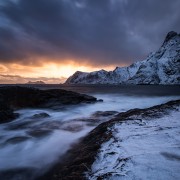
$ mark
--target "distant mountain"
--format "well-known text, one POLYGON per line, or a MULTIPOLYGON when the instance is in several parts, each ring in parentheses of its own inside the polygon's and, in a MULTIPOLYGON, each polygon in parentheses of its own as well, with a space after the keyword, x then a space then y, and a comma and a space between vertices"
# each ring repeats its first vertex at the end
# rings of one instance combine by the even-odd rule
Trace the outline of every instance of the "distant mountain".
POLYGON ((45 84, 45 82, 41 81, 33 81, 35 82, 31 81, 29 81, 25 84, 45 84))
POLYGON ((66 84, 180 84, 180 35, 175 32, 171 31, 167 35, 162 45, 159 50, 155 52, 150 54, 145 60, 136 62, 129 66, 125 67, 117 67, 112 71, 107 71, 103 70, 91 72, 90 73, 77 71, 65 81, 66 84))

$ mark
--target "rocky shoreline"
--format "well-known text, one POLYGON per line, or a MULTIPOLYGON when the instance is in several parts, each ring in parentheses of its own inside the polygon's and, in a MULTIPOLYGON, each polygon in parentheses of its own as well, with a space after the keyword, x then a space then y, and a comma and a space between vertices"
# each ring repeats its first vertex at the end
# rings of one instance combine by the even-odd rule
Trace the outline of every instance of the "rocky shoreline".
POLYGON ((83 94, 75 93, 77 92, 68 91, 60 89, 41 90, 34 88, 27 87, 13 86, 2 86, 4 87, 0 87, 0 123, 4 123, 12 120, 19 116, 18 115, 18 114, 13 111, 18 109, 25 108, 44 108, 59 109, 65 106, 70 105, 74 105, 82 103, 93 103, 99 101, 94 97, 83 94))
MULTIPOLYGON (((86 179, 92 175, 91 172, 92 165, 95 161, 103 143, 108 141, 113 138, 113 134, 110 129, 114 126, 121 123, 129 121, 133 122, 138 120, 139 126, 141 126, 145 120, 157 119, 165 116, 172 112, 177 110, 180 105, 180 99, 175 101, 172 101, 159 105, 144 109, 133 109, 126 112, 119 113, 116 111, 95 111, 90 117, 73 119, 66 124, 55 121, 48 122, 44 121, 37 127, 30 124, 40 119, 52 118, 49 114, 44 111, 44 112, 34 114, 27 122, 23 121, 17 124, 11 124, 5 129, 12 130, 20 130, 24 128, 26 136, 17 136, 7 139, 3 145, 20 143, 28 140, 28 138, 35 139, 42 138, 53 132, 54 129, 59 129, 71 132, 76 132, 81 131, 81 127, 84 123, 88 126, 97 127, 86 136, 82 138, 75 144, 71 145, 71 148, 62 156, 57 158, 56 164, 47 171, 44 169, 35 169, 31 167, 4 170, 0 172, 0 179, 12 179, 15 177, 32 180, 34 179, 47 180, 70 180, 68 179, 77 180, 86 179), (42 173, 46 171, 46 174, 42 173)), ((19 115, 13 111, 23 108, 40 108, 56 110, 57 112, 61 111, 63 107, 79 104, 84 103, 94 103, 99 101, 96 98, 86 95, 60 89, 42 90, 31 88, 15 86, 11 87, 0 87, 0 124, 14 120, 19 115)), ((99 175, 97 179, 104 179, 104 176, 99 175)), ((61 149, 57 150, 61 152, 61 149)))
MULTIPOLYGON (((117 123, 122 123, 123 121, 130 120, 134 120, 138 118, 140 120, 146 119, 146 120, 154 118, 158 118, 162 117, 172 111, 176 111, 177 109, 180 105, 180 100, 175 100, 177 101, 171 101, 164 104, 159 105, 155 106, 145 109, 133 109, 126 112, 120 113, 117 115, 111 120, 103 123, 98 126, 87 135, 86 137, 82 138, 80 142, 76 144, 74 144, 72 148, 67 153, 64 159, 53 167, 50 171, 43 176, 38 178, 38 179, 47 180, 71 180, 69 179, 76 180, 80 180, 87 179, 86 174, 87 172, 91 173, 91 167, 99 151, 102 144, 103 143, 111 139, 112 137, 112 132, 108 130, 110 128, 116 124, 117 123)), ((98 180, 105 178, 103 177, 98 177, 98 180)))

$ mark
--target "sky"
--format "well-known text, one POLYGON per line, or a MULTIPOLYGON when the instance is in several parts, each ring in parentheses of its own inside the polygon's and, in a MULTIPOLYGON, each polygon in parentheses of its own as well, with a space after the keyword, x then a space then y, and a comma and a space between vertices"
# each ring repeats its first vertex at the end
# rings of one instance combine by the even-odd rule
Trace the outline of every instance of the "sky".
POLYGON ((39 80, 43 80, 48 83, 55 83, 62 82, 76 71, 93 71, 101 69, 112 70, 117 66, 126 66, 136 61, 144 59, 149 53, 158 49, 162 44, 167 33, 172 30, 179 33, 180 27, 180 0, 0 0, 0 83, 16 83, 20 82, 24 83, 30 80, 34 81, 39 80))

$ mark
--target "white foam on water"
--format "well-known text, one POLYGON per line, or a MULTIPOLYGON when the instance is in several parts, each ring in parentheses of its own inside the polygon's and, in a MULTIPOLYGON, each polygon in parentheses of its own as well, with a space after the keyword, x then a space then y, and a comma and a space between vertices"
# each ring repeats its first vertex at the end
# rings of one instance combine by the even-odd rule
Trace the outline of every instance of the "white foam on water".
POLYGON ((94 93, 93 95, 99 99, 103 99, 105 101, 91 104, 85 104, 74 106, 67 107, 66 109, 59 111, 55 111, 47 109, 24 109, 17 111, 20 113, 20 117, 14 121, 0 125, 1 136, 0 139, 0 170, 9 169, 20 167, 27 167, 44 168, 50 164, 53 163, 70 148, 71 144, 77 141, 81 137, 85 136, 88 132, 94 128, 82 123, 83 127, 82 129, 76 132, 65 131, 60 129, 52 130, 52 132, 46 136, 42 137, 32 137, 26 133, 27 131, 32 129, 37 126, 40 127, 45 122, 74 122, 70 120, 81 118, 87 118, 97 111, 107 111, 111 110, 120 112, 128 110, 134 108, 146 108, 155 105, 164 103, 170 100, 174 100, 180 98, 177 96, 163 96, 165 97, 151 96, 152 97, 144 96, 141 97, 137 96, 129 96, 121 94, 98 94, 94 93), (31 137, 27 140, 22 142, 16 143, 6 143, 4 146, 4 142, 10 138, 18 137, 23 136, 31 137), (14 130, 9 130, 8 128, 9 126, 21 124, 21 123, 26 122, 33 121, 34 127, 28 124, 27 127, 14 130), (31 119, 32 115, 43 112, 48 113, 51 117, 35 119, 31 119))

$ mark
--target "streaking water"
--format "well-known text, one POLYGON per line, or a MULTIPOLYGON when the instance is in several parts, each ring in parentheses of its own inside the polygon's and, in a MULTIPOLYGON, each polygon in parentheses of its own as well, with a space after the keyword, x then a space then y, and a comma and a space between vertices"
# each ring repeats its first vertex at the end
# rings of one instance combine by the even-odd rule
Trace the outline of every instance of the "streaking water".
MULTIPOLYGON (((54 111, 49 109, 24 109, 17 111, 20 115, 20 117, 14 121, 0 125, 0 129, 1 133, 0 138, 0 171, 18 168, 34 168, 39 170, 43 173, 47 168, 61 158, 62 156, 71 146, 75 142, 81 137, 85 136, 92 129, 99 124, 98 119, 94 118, 91 122, 87 119, 92 119, 92 114, 98 111, 115 111, 122 112, 134 108, 144 108, 163 103, 172 100, 179 99, 180 95, 177 93, 179 88, 177 86, 177 92, 173 89, 167 90, 166 87, 162 87, 157 90, 152 91, 153 87, 146 87, 147 92, 143 89, 137 89, 133 91, 134 87, 124 88, 116 87, 115 91, 112 87, 100 88, 90 88, 89 92, 87 87, 76 88, 64 87, 67 89, 74 90, 95 96, 99 99, 103 99, 105 101, 92 104, 85 104, 74 106, 70 106, 64 109, 58 111, 54 111), (33 118, 33 115, 44 112, 50 115, 50 117, 40 118, 33 118)), ((105 118, 101 121, 109 119, 105 118)))

